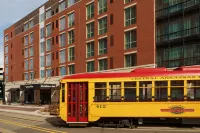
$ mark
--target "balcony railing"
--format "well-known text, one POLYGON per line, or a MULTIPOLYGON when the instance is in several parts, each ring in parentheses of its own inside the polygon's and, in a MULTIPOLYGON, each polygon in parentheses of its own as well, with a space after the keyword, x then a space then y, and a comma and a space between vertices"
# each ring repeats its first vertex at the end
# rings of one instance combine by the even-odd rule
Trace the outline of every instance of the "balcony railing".
POLYGON ((181 11, 186 9, 200 4, 200 0, 189 0, 181 3, 175 4, 177 5, 170 6, 166 8, 161 9, 157 11, 156 12, 156 17, 163 17, 175 12, 181 11))
POLYGON ((168 34, 157 36, 157 43, 158 43, 171 40, 180 38, 185 37, 193 36, 196 35, 200 34, 200 26, 196 27, 195 27, 188 29, 182 30, 175 32, 170 33, 168 34))

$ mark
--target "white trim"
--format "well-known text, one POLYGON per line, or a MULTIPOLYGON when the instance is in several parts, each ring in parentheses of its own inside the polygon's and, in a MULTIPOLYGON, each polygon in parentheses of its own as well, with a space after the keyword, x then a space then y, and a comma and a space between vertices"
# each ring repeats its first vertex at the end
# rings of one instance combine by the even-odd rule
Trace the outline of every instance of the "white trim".
POLYGON ((62 15, 64 16, 59 17, 59 22, 60 20, 61 19, 63 18, 67 15, 62 15))
POLYGON ((99 41, 100 40, 108 37, 108 35, 104 35, 106 36, 99 37, 98 40, 99 41))
POLYGON ((50 7, 52 6, 48 7, 49 8, 45 9, 45 13, 52 8, 50 7))
MULTIPOLYGON (((45 39, 47 40, 46 41, 50 39, 53 37, 49 37, 45 39)), ((46 42, 46 43, 47 43, 48 42, 46 42)))
POLYGON ((5 44, 4 47, 8 46, 10 44, 5 44))
POLYGON ((98 58, 98 61, 103 59, 107 59, 108 57, 109 56, 106 56, 98 58))
POLYGON ((127 52, 123 54, 126 55, 137 53, 137 51, 130 51, 132 52, 127 52))
POLYGON ((67 48, 61 48, 63 49, 59 49, 59 52, 66 49, 67 48))
POLYGON ((126 9, 133 6, 137 5, 136 1, 135 3, 125 6, 124 9, 126 9))
POLYGON ((28 33, 24 35, 24 37, 30 34, 28 33))
POLYGON ((50 55, 51 54, 51 50, 50 52, 47 52, 45 56, 50 55))
POLYGON ((90 60, 86 60, 86 63, 93 61, 95 61, 95 59, 88 59, 90 60))
POLYGON ((31 33, 34 33, 34 31, 30 31, 32 32, 29 32, 29 36, 31 33))
POLYGON ((75 12, 75 10, 73 10, 69 12, 68 11, 67 15, 71 14, 75 12))
POLYGON ((137 26, 131 28, 129 28, 123 31, 126 32, 137 29, 137 26))
POLYGON ((70 63, 66 66, 70 67, 68 66, 75 65, 75 63, 74 63, 70 63))
POLYGON ((86 6, 87 6, 95 1, 93 0, 91 1, 87 3, 86 2, 86 6))
POLYGON ((68 28, 68 32, 74 30, 75 28, 74 27, 69 29, 68 28))
POLYGON ((33 16, 30 20, 29 18, 29 22, 33 20, 34 18, 33 16))
POLYGON ((64 1, 65 0, 60 0, 59 3, 59 4, 64 1))
POLYGON ((94 40, 96 39, 94 39, 86 41, 86 44, 92 42, 96 41, 94 40))
POLYGON ((95 22, 95 19, 93 19, 87 22, 86 21, 86 25, 92 22, 95 22))
POLYGON ((23 23, 23 25, 27 24, 29 21, 28 19, 27 21, 23 23))
MULTIPOLYGON (((105 15, 98 17, 98 20, 108 16, 106 13, 105 15)), ((108 21, 108 20, 107 19, 107 21, 108 21)))
POLYGON ((48 23, 44 26, 46 27, 51 24, 53 23, 51 22, 48 23))
POLYGON ((74 45, 70 46, 69 45, 68 49, 76 46, 74 45))
POLYGON ((59 36, 67 32, 64 31, 60 33, 59 32, 59 36))

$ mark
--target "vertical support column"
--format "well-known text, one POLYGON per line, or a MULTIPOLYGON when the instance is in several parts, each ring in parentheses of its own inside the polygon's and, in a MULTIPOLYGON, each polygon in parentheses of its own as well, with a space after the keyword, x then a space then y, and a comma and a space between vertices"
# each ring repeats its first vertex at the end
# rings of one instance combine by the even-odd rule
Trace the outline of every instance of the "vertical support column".
POLYGON ((123 102, 125 97, 124 96, 124 82, 121 82, 121 99, 123 102))
POLYGON ((169 79, 168 84, 168 101, 172 100, 171 99, 171 81, 169 79))
POLYGON ((108 101, 109 99, 109 92, 110 94, 109 89, 109 82, 106 82, 106 96, 108 101))
POLYGON ((139 81, 136 81, 136 100, 139 101, 139 81))
POLYGON ((184 80, 184 101, 187 101, 187 80, 184 80))
POLYGON ((155 101, 155 81, 152 81, 152 101, 155 101))

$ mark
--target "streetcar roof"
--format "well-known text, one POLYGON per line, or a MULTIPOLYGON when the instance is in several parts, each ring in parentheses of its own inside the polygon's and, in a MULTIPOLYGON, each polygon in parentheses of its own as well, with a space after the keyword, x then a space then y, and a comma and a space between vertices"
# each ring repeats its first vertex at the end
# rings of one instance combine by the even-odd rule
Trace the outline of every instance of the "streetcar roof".
POLYGON ((136 77, 147 77, 164 76, 191 76, 200 75, 200 66, 192 66, 188 67, 180 67, 176 69, 172 70, 168 70, 168 69, 163 67, 161 68, 137 68, 130 72, 111 72, 93 73, 89 73, 79 74, 67 76, 66 76, 62 79, 81 79, 98 78, 119 78, 136 77))

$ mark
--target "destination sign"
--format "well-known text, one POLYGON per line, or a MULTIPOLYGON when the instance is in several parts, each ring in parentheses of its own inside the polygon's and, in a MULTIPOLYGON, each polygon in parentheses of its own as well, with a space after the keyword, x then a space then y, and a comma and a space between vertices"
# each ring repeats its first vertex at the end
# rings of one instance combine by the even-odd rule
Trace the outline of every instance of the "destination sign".
POLYGON ((130 79, 135 80, 176 80, 177 78, 177 80, 192 79, 200 79, 200 76, 161 76, 157 77, 133 77, 130 79))

